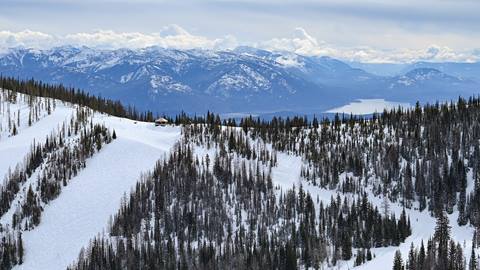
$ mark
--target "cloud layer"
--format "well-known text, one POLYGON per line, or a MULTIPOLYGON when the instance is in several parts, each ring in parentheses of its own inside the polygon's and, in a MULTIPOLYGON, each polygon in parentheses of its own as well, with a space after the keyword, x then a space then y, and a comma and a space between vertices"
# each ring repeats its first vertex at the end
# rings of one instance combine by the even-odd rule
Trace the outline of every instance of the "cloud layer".
POLYGON ((456 51, 446 46, 432 45, 424 49, 416 49, 400 48, 393 50, 389 50, 367 47, 339 47, 317 39, 311 35, 303 28, 297 27, 289 37, 280 37, 258 42, 240 42, 234 35, 228 35, 218 38, 210 38, 192 34, 177 25, 169 25, 154 33, 126 32, 117 32, 110 30, 100 30, 93 32, 85 32, 62 35, 56 35, 28 30, 16 32, 4 30, 0 32, 0 52, 16 47, 32 48, 41 50, 64 45, 83 46, 101 49, 113 49, 126 48, 135 49, 156 46, 167 48, 186 49, 198 48, 216 50, 224 50, 233 49, 240 45, 250 46, 273 51, 284 51, 311 56, 329 56, 350 61, 377 63, 404 63, 416 61, 441 61, 464 62, 475 62, 480 61, 480 48, 469 51, 456 51))
POLYGON ((158 46, 168 48, 187 49, 196 48, 225 49, 233 44, 234 46, 236 42, 232 36, 228 36, 216 39, 209 39, 205 37, 192 35, 182 28, 176 25, 171 25, 163 28, 160 32, 148 34, 137 32, 117 32, 109 30, 101 30, 89 33, 79 33, 63 35, 54 35, 27 30, 18 32, 6 31, 0 31, 0 49, 5 49, 15 47, 22 47, 40 49, 48 49, 57 46, 67 45, 82 46, 104 49, 110 49, 129 48, 134 49, 152 46, 158 46))

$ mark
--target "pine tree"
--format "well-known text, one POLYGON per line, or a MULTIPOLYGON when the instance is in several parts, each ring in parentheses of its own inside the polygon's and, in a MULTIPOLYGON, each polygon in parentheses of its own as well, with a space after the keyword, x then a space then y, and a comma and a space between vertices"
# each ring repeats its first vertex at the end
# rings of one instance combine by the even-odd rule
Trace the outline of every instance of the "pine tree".
POLYGON ((407 207, 411 207, 410 206, 411 201, 414 199, 414 190, 412 182, 412 171, 410 163, 407 163, 407 167, 406 167, 404 179, 405 189, 405 199, 407 200, 406 205, 407 207))
POLYGON ((469 264, 469 270, 477 270, 477 260, 475 252, 475 247, 473 241, 472 243, 472 247, 470 259, 469 264))
POLYGON ((297 258, 296 254, 295 249, 292 244, 288 243, 285 248, 286 249, 285 268, 286 269, 290 269, 294 270, 297 269, 297 258))
POLYGON ((395 253, 394 258, 393 270, 404 270, 404 266, 402 256, 400 251, 398 249, 395 253))
POLYGON ((382 207, 383 213, 385 217, 388 217, 389 216, 390 208, 389 200, 388 199, 386 193, 383 194, 382 207))
POLYGON ((406 267, 407 270, 417 270, 417 266, 418 262, 417 262, 415 249, 413 243, 411 243, 411 245, 409 253, 407 262, 406 267))
POLYGON ((434 238, 438 245, 439 255, 439 257, 443 259, 447 257, 448 253, 448 246, 450 238, 450 232, 451 228, 449 224, 449 220, 447 215, 446 215, 445 211, 441 211, 437 219, 434 235, 434 238))
POLYGON ((24 249, 23 246, 22 234, 20 231, 18 234, 17 246, 18 252, 18 263, 19 265, 23 264, 24 249))
POLYGON ((460 226, 467 225, 466 208, 465 210, 466 204, 466 194, 467 182, 466 175, 465 171, 462 165, 462 169, 463 169, 460 173, 460 178, 461 176, 460 183, 460 193, 458 205, 459 214, 458 219, 457 221, 460 226))
POLYGON ((417 262, 416 269, 419 270, 424 269, 425 267, 425 261, 426 257, 424 244, 422 239, 421 243, 417 258, 417 262))
POLYGON ((365 259, 365 250, 363 249, 358 249, 357 252, 355 260, 355 264, 353 265, 358 266, 364 263, 365 259))
POLYGON ((351 237, 348 232, 344 232, 343 234, 342 245, 342 259, 345 260, 350 260, 352 256, 352 242, 351 237))

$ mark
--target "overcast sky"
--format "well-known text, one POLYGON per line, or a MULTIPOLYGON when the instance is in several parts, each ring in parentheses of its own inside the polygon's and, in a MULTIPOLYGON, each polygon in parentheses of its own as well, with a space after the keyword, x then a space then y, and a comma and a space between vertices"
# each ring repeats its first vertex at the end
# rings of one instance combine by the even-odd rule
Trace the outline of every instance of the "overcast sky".
POLYGON ((365 1, 355 0, 318 1, 296 0, 264 0, 248 1, 225 0, 221 1, 207 0, 125 0, 121 1, 107 0, 2 0, 0 12, 0 49, 17 46, 45 48, 67 44, 106 48, 130 47, 135 48, 155 45, 186 49, 191 48, 228 49, 240 45, 245 45, 274 50, 286 50, 308 55, 328 55, 344 59, 368 62, 407 62, 417 60, 448 61, 480 61, 480 1, 474 0, 369 0, 365 1))

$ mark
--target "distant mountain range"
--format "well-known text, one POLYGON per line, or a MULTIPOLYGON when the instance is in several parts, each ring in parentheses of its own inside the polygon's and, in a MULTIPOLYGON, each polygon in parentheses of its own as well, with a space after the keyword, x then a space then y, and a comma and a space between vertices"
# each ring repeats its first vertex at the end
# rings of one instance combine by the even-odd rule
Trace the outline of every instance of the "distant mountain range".
POLYGON ((422 62, 424 61, 411 64, 380 63, 367 63, 349 62, 348 64, 353 67, 362 69, 373 74, 384 76, 395 76, 403 74, 414 69, 421 68, 427 68, 436 69, 440 71, 460 78, 467 79, 475 80, 476 82, 480 82, 480 62, 470 63, 444 62, 439 63, 437 62, 422 62))
POLYGON ((431 63, 421 62, 408 65, 347 63, 328 57, 310 57, 289 53, 272 52, 246 47, 240 47, 232 51, 188 50, 165 49, 156 47, 134 50, 125 49, 113 50, 98 50, 90 48, 65 46, 48 50, 14 49, 0 56, 0 70, 1 74, 24 78, 33 78, 51 83, 59 83, 84 89, 93 94, 120 100, 141 109, 148 109, 161 113, 176 113, 183 110, 189 113, 203 113, 209 110, 221 113, 240 114, 274 114, 278 112, 287 112, 307 114, 324 112, 358 99, 382 99, 413 104, 417 101, 428 102, 455 99, 460 95, 467 96, 480 92, 480 63, 431 63))

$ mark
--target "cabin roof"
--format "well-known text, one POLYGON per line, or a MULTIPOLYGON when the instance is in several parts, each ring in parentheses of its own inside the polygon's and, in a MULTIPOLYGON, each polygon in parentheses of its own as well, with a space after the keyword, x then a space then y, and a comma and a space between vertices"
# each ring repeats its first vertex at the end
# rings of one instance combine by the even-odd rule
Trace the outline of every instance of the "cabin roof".
POLYGON ((154 121, 156 122, 168 122, 168 120, 164 118, 159 118, 154 121))

